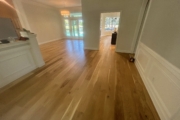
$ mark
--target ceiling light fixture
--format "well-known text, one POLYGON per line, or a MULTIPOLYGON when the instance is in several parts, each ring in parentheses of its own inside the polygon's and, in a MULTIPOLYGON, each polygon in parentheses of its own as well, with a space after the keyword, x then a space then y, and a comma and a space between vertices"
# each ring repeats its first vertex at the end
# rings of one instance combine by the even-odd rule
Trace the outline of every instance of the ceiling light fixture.
POLYGON ((69 16, 70 14, 70 12, 66 10, 62 10, 61 13, 62 16, 69 16))
MULTIPOLYGON (((67 17, 71 14, 70 13, 68 10, 61 10, 60 12, 62 16, 67 17)), ((66 1, 64 0, 64 9, 66 6, 66 1)))

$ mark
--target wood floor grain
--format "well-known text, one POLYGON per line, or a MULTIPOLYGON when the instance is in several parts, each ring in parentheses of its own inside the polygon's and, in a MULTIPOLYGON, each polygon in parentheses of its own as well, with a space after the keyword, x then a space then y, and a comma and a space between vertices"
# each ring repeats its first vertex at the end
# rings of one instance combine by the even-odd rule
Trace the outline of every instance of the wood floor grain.
POLYGON ((83 40, 61 40, 42 45, 40 46, 46 65, 34 71, 27 77, 24 80, 0 93, 0 120, 160 120, 160 119, 155 109, 134 63, 128 62, 128 54, 115 53, 115 46, 111 46, 110 41, 110 37, 103 37, 100 43, 100 51, 83 50, 83 40))

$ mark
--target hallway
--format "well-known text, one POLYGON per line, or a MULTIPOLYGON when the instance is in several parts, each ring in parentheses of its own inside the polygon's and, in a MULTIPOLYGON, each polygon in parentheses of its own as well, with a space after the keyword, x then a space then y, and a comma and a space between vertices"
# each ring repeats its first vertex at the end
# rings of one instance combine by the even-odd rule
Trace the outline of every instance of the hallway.
POLYGON ((83 50, 83 40, 60 40, 42 45, 40 46, 46 65, 32 72, 26 79, 12 87, 4 91, 0 95, 0 120, 72 120, 144 120, 160 120, 150 98, 137 70, 134 64, 128 61, 128 54, 115 53, 115 46, 111 46, 110 42, 110 37, 103 37, 100 44, 100 51, 83 50))

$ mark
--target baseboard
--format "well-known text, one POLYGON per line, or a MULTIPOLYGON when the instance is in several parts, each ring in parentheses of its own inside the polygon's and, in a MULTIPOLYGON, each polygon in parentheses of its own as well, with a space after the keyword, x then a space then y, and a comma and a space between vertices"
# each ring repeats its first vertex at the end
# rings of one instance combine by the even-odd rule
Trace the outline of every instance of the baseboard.
POLYGON ((152 50, 142 43, 139 43, 139 45, 137 49, 136 56, 135 55, 136 60, 135 64, 139 72, 148 91, 150 95, 156 109, 159 115, 162 120, 178 120, 178 116, 180 112, 180 69, 170 63, 158 54, 152 50))
POLYGON ((64 37, 66 38, 62 38, 64 39, 77 40, 83 40, 83 37, 79 37, 75 38, 76 37, 72 38, 74 37, 64 37))
POLYGON ((101 35, 101 37, 105 37, 110 36, 112 35, 101 35))
POLYGON ((137 68, 137 70, 138 70, 141 77, 144 83, 149 94, 157 111, 161 119, 162 120, 170 120, 165 117, 167 115, 164 115, 162 109, 157 110, 159 109, 156 108, 160 108, 160 106, 157 101, 155 95, 154 97, 153 92, 150 86, 147 81, 146 76, 145 76, 141 67, 139 63, 137 62, 135 62, 135 64, 137 68))
POLYGON ((116 50, 116 52, 123 53, 131 53, 131 51, 125 50, 116 50))
POLYGON ((37 43, 40 45, 48 43, 55 41, 65 39, 63 38, 57 38, 55 39, 43 42, 37 43))
POLYGON ((98 50, 100 49, 96 48, 84 47, 84 49, 89 50, 98 50))

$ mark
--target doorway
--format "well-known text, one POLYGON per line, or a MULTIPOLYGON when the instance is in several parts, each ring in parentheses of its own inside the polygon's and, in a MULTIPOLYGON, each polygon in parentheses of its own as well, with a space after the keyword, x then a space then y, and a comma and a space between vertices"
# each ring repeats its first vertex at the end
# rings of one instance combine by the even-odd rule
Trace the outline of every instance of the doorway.
POLYGON ((84 35, 83 30, 83 22, 82 17, 78 16, 70 16, 65 18, 64 17, 64 22, 65 36, 68 38, 74 38, 78 39, 76 38, 80 39, 83 38, 84 35))
POLYGON ((111 12, 109 13, 101 13, 100 30, 101 31, 100 34, 101 34, 100 36, 100 40, 106 40, 108 44, 111 44, 115 50, 118 35, 118 31, 120 24, 120 12, 111 12))
POLYGON ((81 19, 77 19, 79 20, 73 19, 75 20, 70 20, 71 24, 71 35, 72 33, 71 37, 83 37, 83 20, 81 19))

